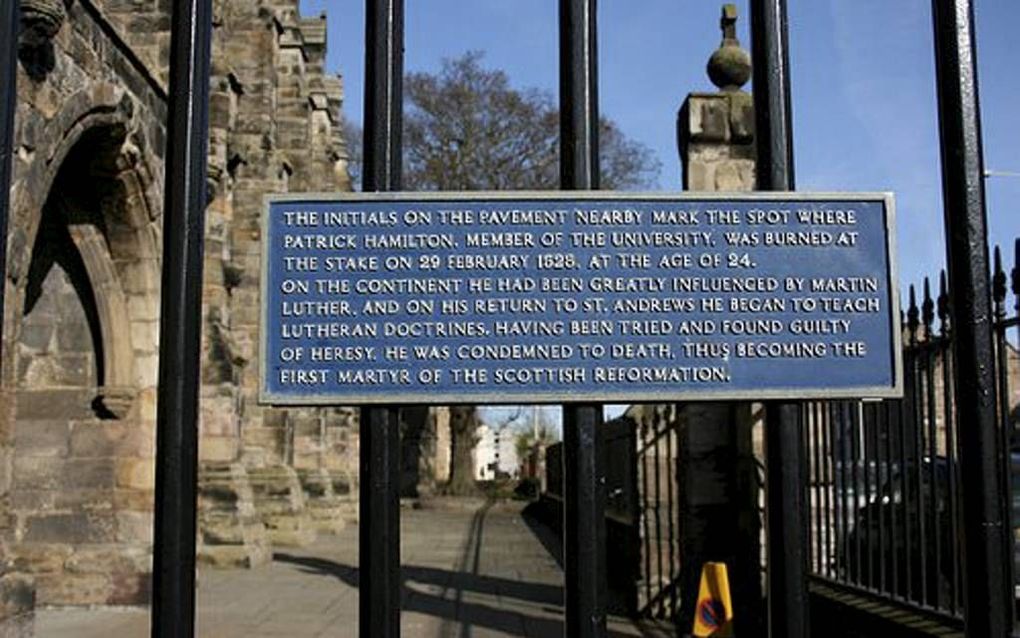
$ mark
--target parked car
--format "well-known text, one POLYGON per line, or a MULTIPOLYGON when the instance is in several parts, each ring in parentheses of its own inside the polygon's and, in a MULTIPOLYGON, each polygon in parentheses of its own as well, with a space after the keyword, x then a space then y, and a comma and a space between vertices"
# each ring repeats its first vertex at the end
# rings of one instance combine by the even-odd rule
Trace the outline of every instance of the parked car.
MULTIPOLYGON (((950 608, 954 589, 954 561, 959 560, 961 538, 952 528, 952 501, 949 496, 951 465, 946 457, 927 457, 902 465, 889 465, 878 490, 865 497, 850 490, 856 510, 850 519, 849 532, 835 550, 838 576, 859 585, 889 593, 933 607, 950 608)), ((1011 514, 1014 530, 1020 530, 1020 450, 1011 454, 1010 480, 1011 488, 1011 514)), ((1020 544, 1014 543, 1014 592, 1020 602, 1020 544)), ((958 521, 962 516, 961 503, 956 499, 958 521)))

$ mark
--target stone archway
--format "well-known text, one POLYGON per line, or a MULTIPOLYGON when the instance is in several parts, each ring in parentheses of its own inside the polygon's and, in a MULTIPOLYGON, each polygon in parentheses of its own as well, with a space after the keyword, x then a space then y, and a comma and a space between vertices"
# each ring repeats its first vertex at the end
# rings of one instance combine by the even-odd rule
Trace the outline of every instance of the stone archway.
POLYGON ((20 568, 35 575, 39 604, 141 604, 149 599, 157 338, 158 332, 158 236, 153 225, 156 218, 146 196, 148 175, 123 121, 91 127, 75 136, 56 173, 36 224, 29 263, 14 301, 20 305, 16 358, 14 481, 11 491, 11 509, 15 530, 13 551, 20 568))

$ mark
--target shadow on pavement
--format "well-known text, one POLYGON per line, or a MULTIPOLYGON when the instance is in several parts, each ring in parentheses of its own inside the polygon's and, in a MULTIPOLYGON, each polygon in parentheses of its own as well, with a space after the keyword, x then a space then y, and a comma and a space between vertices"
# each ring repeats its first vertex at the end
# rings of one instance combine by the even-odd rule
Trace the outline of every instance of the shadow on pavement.
MULTIPOLYGON (((550 618, 548 614, 562 614, 563 590, 560 586, 522 581, 479 574, 479 558, 481 551, 481 534, 488 505, 478 510, 473 518, 469 537, 456 570, 412 565, 402 565, 402 610, 441 618, 461 624, 460 636, 471 636, 470 627, 484 628, 519 636, 562 636, 564 629, 562 618, 550 618), (488 595, 504 600, 513 598, 515 609, 505 609, 464 599, 464 593, 488 595), (537 616, 527 613, 529 604, 539 607, 535 611, 546 615, 537 616), (428 586, 429 592, 411 587, 411 583, 428 586)), ((359 568, 327 559, 276 553, 273 560, 296 565, 304 572, 333 577, 352 587, 359 586, 359 568)), ((522 516, 528 528, 539 540, 552 557, 562 566, 562 552, 555 533, 534 515, 524 511, 522 516)), ((609 635, 624 635, 611 631, 609 635)), ((494 598, 493 605, 500 604, 494 598)))
POLYGON ((540 542, 544 548, 556 562, 560 569, 564 569, 563 550, 562 540, 546 519, 550 518, 549 513, 539 502, 533 502, 524 508, 521 513, 521 517, 532 533, 540 542))
MULTIPOLYGON (((465 625, 482 627, 515 635, 561 636, 563 631, 562 620, 529 616, 519 611, 504 610, 477 603, 422 592, 408 586, 408 582, 427 584, 461 592, 465 591, 509 597, 538 604, 560 606, 562 602, 562 590, 558 587, 428 567, 403 566, 401 570, 403 584, 402 611, 421 613, 458 622, 465 625), (525 634, 521 618, 526 616, 528 627, 525 634)), ((295 556, 276 552, 273 560, 298 566, 308 573, 332 576, 353 587, 358 587, 360 571, 355 567, 320 558, 295 556)))

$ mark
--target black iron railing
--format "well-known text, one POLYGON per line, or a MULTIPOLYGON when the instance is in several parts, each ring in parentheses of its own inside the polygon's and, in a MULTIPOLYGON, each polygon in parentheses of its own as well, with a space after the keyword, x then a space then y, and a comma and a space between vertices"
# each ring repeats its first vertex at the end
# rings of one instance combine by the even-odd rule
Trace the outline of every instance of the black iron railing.
POLYGON ((674 404, 643 406, 647 412, 639 422, 637 436, 637 485, 636 496, 639 515, 636 519, 641 545, 637 598, 639 615, 662 620, 676 617, 679 607, 680 559, 678 489, 676 476, 678 455, 678 406, 674 404))
MULTIPOLYGON (((911 286, 904 321, 904 396, 902 400, 814 402, 804 406, 808 458, 807 495, 810 506, 810 569, 812 576, 950 617, 963 617, 962 509, 958 429, 969 425, 960 421, 953 381, 955 370, 948 290, 944 272, 935 291, 926 279, 919 296, 911 286)), ((1019 461, 1020 441, 1016 436, 1020 412, 1020 356, 1010 330, 1020 327, 1020 244, 1017 240, 1011 277, 1003 269, 1000 251, 996 248, 993 268, 994 350, 1000 448, 1019 461)), ((1020 479, 1020 465, 1004 458, 1004 493, 1020 479)), ((1018 489, 1012 500, 1001 504, 1016 525, 1018 489)))

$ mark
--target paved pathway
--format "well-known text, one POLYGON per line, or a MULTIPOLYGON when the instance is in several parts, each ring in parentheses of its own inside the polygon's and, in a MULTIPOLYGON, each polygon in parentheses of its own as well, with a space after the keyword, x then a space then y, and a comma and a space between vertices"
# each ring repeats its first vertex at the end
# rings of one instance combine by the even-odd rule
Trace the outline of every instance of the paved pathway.
MULTIPOLYGON (((519 504, 487 506, 402 510, 402 559, 404 575, 402 633, 406 638, 465 638, 499 636, 562 637, 562 570, 546 548, 556 541, 547 528, 522 515, 519 504)), ((325 537, 306 549, 279 549, 272 564, 255 570, 199 571, 197 634, 203 638, 298 638, 357 636, 357 529, 352 525, 339 536, 325 537)), ((142 638, 148 635, 148 613, 140 610, 45 610, 37 615, 38 638, 142 638)), ((614 618, 610 625, 614 636, 666 636, 668 632, 614 618)))

